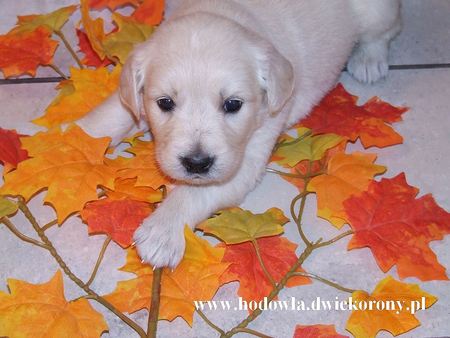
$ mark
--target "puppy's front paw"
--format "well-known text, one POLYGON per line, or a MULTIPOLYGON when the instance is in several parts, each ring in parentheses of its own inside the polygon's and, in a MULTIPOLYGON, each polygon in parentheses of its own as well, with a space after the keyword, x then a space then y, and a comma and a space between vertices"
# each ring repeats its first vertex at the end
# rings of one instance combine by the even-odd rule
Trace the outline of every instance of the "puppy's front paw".
POLYGON ((388 47, 386 43, 382 42, 374 42, 376 43, 362 44, 356 48, 348 63, 347 68, 350 73, 354 77, 359 81, 365 83, 373 83, 386 76, 389 68, 387 56, 388 52, 388 47))
POLYGON ((139 255, 145 262, 149 263, 155 268, 163 267, 167 266, 173 269, 178 265, 184 255, 185 247, 184 231, 182 227, 178 224, 165 223, 161 221, 161 218, 156 212, 140 226, 136 231, 134 235, 134 239, 139 255))

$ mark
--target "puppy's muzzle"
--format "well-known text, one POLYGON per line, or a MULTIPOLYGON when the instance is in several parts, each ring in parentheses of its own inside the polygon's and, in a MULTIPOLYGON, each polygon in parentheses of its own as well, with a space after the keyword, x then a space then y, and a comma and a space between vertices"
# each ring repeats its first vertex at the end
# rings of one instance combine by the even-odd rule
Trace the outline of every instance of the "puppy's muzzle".
POLYGON ((206 155, 202 153, 196 153, 189 156, 184 156, 180 158, 181 163, 185 168, 188 173, 193 174, 207 174, 210 169, 214 163, 216 157, 206 155))

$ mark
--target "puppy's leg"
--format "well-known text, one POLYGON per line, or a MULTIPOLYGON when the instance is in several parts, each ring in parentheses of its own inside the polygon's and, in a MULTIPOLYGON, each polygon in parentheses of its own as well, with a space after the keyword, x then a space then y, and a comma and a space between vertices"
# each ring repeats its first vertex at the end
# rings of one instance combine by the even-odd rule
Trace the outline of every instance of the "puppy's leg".
POLYGON ((236 175, 229 181, 221 185, 201 186, 195 186, 181 185, 174 188, 163 202, 157 209, 137 230, 134 237, 139 254, 143 260, 150 263, 155 267, 167 266, 175 268, 183 257, 185 247, 184 228, 186 224, 192 228, 218 210, 227 207, 239 204, 248 192, 253 189, 264 172, 266 165, 274 144, 282 128, 282 122, 274 118, 270 124, 256 131, 249 143, 242 165, 236 175))
POLYGON ((119 97, 118 92, 115 92, 99 106, 82 118, 74 122, 92 137, 103 137, 108 136, 112 138, 111 144, 114 145, 120 143, 123 138, 130 136, 139 131, 144 131, 148 130, 148 124, 144 121, 136 122, 133 116, 123 105, 119 97))
POLYGON ((356 0, 355 8, 359 19, 362 34, 359 42, 355 48, 347 66, 348 71, 359 81, 365 83, 373 83, 386 76, 388 72, 388 51, 390 41, 401 31, 400 8, 400 3, 396 0, 380 0, 367 2, 366 0, 356 0))

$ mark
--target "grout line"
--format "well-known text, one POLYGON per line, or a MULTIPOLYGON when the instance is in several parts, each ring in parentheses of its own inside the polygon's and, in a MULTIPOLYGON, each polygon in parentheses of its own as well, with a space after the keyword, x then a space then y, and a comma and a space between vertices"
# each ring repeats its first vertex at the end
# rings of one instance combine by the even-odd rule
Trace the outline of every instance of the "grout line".
MULTIPOLYGON (((0 79, 0 85, 21 84, 49 83, 59 82, 65 79, 61 77, 41 77, 39 78, 28 78, 6 79, 0 79)), ((390 65, 389 68, 391 70, 410 70, 433 69, 443 69, 450 68, 450 63, 435 63, 433 64, 416 64, 394 65, 390 65)), ((348 71, 345 67, 343 71, 348 71)))

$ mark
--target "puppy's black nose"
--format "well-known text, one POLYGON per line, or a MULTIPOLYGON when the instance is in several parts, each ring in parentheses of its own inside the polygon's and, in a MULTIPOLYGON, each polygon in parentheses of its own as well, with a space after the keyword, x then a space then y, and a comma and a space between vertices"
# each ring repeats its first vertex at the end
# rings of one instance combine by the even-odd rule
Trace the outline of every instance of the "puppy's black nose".
POLYGON ((188 173, 197 174, 203 174, 207 173, 213 164, 216 157, 206 156, 202 153, 198 153, 191 156, 181 157, 180 159, 182 164, 186 169, 188 173))

